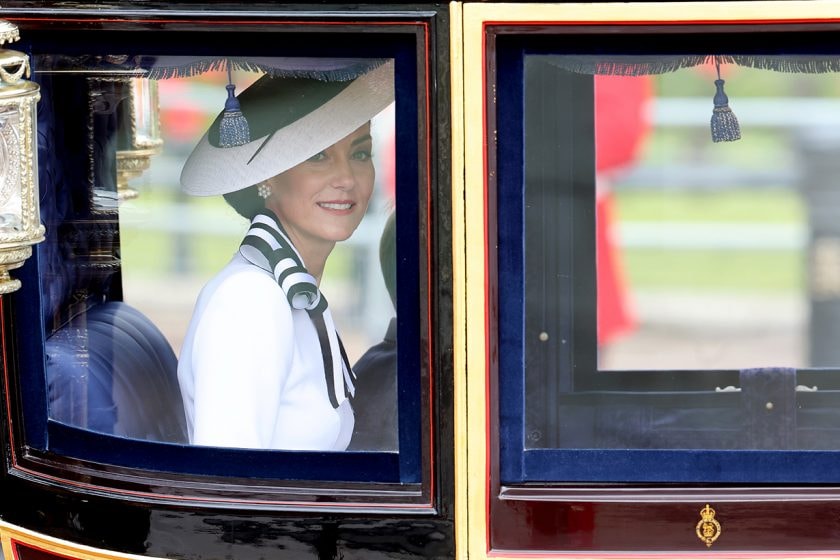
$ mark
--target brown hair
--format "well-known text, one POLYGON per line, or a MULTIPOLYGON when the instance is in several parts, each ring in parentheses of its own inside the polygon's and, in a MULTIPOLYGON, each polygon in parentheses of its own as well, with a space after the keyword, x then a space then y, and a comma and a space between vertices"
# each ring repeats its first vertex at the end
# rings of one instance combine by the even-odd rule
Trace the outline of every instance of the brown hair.
POLYGON ((259 196, 256 185, 250 187, 222 195, 225 200, 236 212, 250 221, 258 213, 265 209, 265 202, 263 198, 259 196))

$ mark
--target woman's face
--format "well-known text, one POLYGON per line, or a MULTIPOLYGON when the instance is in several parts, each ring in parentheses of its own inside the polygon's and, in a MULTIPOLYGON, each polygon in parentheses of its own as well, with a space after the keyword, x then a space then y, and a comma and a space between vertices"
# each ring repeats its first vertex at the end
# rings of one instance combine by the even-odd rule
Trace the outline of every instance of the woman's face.
POLYGON ((266 200, 266 207, 275 213, 300 250, 324 244, 331 244, 347 239, 355 231, 366 211, 373 188, 375 172, 371 156, 372 144, 369 122, 333 145, 305 161, 267 181, 272 193, 266 200))

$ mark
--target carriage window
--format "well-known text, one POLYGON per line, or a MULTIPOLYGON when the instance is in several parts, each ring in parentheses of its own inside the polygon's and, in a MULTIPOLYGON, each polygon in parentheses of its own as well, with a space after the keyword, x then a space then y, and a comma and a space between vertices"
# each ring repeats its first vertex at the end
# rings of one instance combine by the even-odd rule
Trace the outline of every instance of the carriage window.
MULTIPOLYGON (((419 358, 418 259, 415 247, 398 246, 397 239, 418 240, 416 129, 398 146, 397 130, 417 120, 417 102, 405 97, 400 114, 396 102, 396 58, 302 57, 78 56, 40 55, 32 62, 42 89, 41 136, 62 146, 42 145, 42 217, 49 234, 39 249, 49 443, 45 448, 75 450, 72 434, 117 437, 123 442, 157 442, 185 452, 230 454, 230 462, 211 473, 284 478, 323 476, 307 469, 307 453, 316 453, 335 480, 418 482, 419 431, 419 358), (296 451, 301 468, 287 472, 268 461, 236 460, 238 451, 255 458, 268 451, 296 451), (362 452, 353 464, 367 465, 357 473, 326 467, 326 452, 362 452)), ((134 466, 179 470, 150 460, 134 466)), ((417 79, 402 69, 405 81, 417 79)))
POLYGON ((521 431, 503 426, 503 480, 799 481, 838 475, 808 467, 805 451, 840 449, 840 433, 837 429, 840 361, 834 337, 840 324, 836 176, 840 106, 840 58, 827 54, 702 56, 675 52, 628 55, 550 53, 542 42, 536 49, 502 53, 497 83, 504 84, 496 107, 500 140, 497 154, 500 283, 522 286, 522 298, 499 298, 501 372, 524 355, 524 385, 501 374, 502 418, 513 412, 524 420, 521 431), (652 451, 653 455, 630 455, 657 468, 628 468, 626 451, 652 451), (595 449, 620 453, 594 471, 589 461, 609 458, 595 449), (747 465, 745 458, 760 450, 774 459, 747 465), (513 316, 524 312, 523 331, 512 334, 513 316), (508 84, 513 75, 521 77, 519 89, 508 84))

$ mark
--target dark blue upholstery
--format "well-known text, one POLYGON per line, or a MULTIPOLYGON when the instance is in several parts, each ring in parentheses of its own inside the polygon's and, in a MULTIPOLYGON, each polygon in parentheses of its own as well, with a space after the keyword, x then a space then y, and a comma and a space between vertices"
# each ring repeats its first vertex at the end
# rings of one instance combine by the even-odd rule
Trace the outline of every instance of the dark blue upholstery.
POLYGON ((46 341, 46 360, 50 418, 66 424, 124 437, 156 441, 187 442, 186 426, 177 376, 177 359, 168 342, 154 324, 140 312, 123 302, 114 301, 96 305, 57 331, 46 341))

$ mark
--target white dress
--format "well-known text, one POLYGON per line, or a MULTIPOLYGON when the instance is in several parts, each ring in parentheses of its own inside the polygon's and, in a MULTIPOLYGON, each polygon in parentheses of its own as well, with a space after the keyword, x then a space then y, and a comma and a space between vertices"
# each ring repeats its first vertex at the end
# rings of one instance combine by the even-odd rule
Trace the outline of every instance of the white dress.
POLYGON ((346 450, 353 430, 353 412, 347 399, 336 409, 331 405, 326 385, 323 359, 316 330, 306 310, 291 309, 285 294, 270 273, 250 263, 237 252, 226 267, 206 285, 199 295, 179 359, 178 376, 186 413, 190 442, 199 445, 226 447, 301 450, 346 450))

